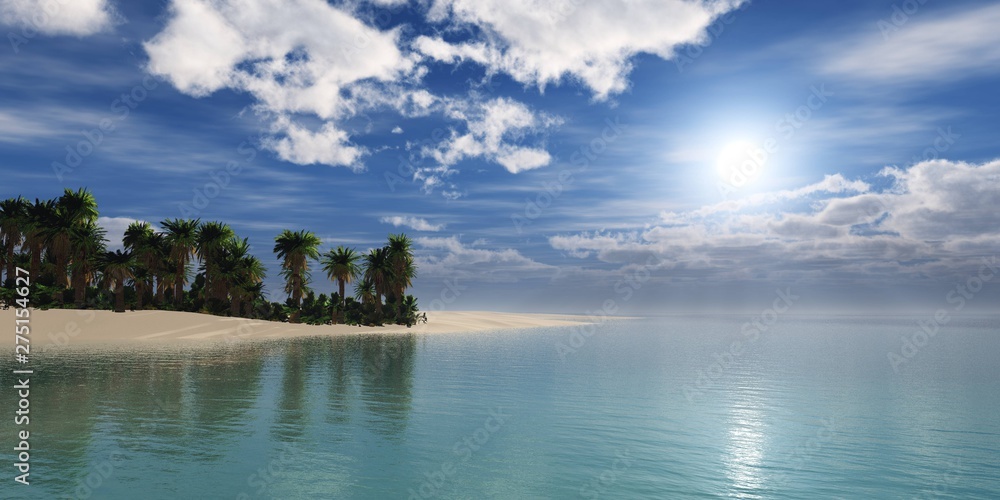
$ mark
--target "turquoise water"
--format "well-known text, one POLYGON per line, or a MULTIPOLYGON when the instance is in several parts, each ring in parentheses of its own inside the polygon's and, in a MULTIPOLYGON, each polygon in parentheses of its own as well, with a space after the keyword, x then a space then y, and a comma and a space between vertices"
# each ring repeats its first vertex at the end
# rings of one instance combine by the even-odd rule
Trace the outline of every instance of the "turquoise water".
MULTIPOLYGON (((582 332, 567 328, 446 335, 360 336, 221 346, 213 350, 101 351, 37 355, 31 384, 32 486, 15 485, 13 466, 5 466, 0 491, 2 498, 371 498, 1000 498, 1000 319, 968 316, 954 319, 932 337, 920 338, 914 318, 829 318, 783 317, 758 335, 741 327, 748 318, 735 317, 679 317, 610 322, 582 332), (903 337, 917 341, 894 371, 888 353, 903 353, 903 337)), ((6 450, 15 447, 13 418, 3 417, 0 430, 6 450)), ((0 406, 13 414, 15 398, 9 389, 0 393, 0 406)), ((15 383, 5 363, 3 385, 15 383)))

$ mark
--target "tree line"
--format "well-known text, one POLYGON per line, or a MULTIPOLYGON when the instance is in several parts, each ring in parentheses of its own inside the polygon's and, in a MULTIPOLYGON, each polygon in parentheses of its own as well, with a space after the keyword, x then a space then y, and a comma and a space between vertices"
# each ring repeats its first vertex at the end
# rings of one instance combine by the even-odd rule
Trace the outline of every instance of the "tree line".
POLYGON ((13 284, 17 266, 28 270, 32 279, 32 303, 37 308, 102 308, 122 312, 128 309, 163 309, 315 324, 381 325, 385 323, 414 324, 418 319, 417 299, 406 293, 416 275, 411 239, 404 234, 389 234, 387 245, 362 253, 342 245, 321 254, 321 240, 313 232, 284 230, 275 238, 273 251, 280 262, 288 298, 285 303, 269 302, 264 293, 265 265, 251 253, 248 238, 240 238, 226 223, 196 219, 167 219, 160 222, 158 232, 149 222, 135 221, 124 232, 121 250, 108 250, 105 230, 98 225, 98 204, 90 191, 82 187, 75 191, 68 188, 56 199, 30 201, 20 196, 0 201, 0 270, 4 287, 0 294, 0 302, 6 309, 13 301, 13 284), (328 279, 336 283, 338 292, 316 296, 311 287, 310 263, 318 264, 328 279), (354 296, 348 296, 346 286, 353 285, 354 296))

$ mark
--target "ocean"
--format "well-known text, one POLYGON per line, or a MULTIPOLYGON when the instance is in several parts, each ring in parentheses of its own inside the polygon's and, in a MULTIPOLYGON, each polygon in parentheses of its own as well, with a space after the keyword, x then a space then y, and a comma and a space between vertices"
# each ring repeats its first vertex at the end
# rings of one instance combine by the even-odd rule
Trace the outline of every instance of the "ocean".
MULTIPOLYGON (((696 498, 796 499, 811 498, 1000 498, 1000 318, 968 315, 931 327, 916 316, 779 316, 771 317, 733 316, 664 316, 640 320, 611 320, 599 325, 471 333, 344 336, 259 343, 237 342, 209 348, 92 349, 34 354, 30 406, 30 487, 14 483, 16 393, 0 391, 0 405, 7 414, 0 425, 7 457, 0 498, 200 499, 311 498, 375 499, 696 498)), ((7 387, 18 384, 7 361, 0 376, 7 387)))

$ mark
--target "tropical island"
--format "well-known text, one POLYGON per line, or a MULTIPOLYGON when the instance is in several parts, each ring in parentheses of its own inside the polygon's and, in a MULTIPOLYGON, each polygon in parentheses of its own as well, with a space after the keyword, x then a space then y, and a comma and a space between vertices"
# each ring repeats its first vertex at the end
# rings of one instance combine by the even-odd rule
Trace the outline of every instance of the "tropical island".
MULTIPOLYGON (((273 251, 280 263, 287 299, 282 303, 268 300, 264 290, 265 266, 260 258, 251 254, 248 239, 239 237, 227 223, 194 219, 161 220, 159 232, 149 222, 135 221, 124 232, 121 249, 110 250, 105 230, 98 223, 98 203, 88 188, 66 189, 59 198, 31 201, 21 196, 0 200, 0 269, 4 286, 0 291, 0 307, 7 309, 15 305, 17 268, 28 271, 31 308, 47 311, 41 325, 55 342, 74 334, 65 325, 77 325, 82 310, 92 327, 87 335, 91 341, 206 339, 217 337, 253 337, 246 328, 273 322, 304 325, 295 329, 270 327, 268 338, 345 332, 342 328, 309 328, 330 325, 374 327, 409 326, 428 321, 428 313, 420 311, 415 297, 406 293, 417 273, 410 237, 404 234, 389 234, 387 244, 364 253, 343 245, 321 252, 322 241, 314 232, 284 230, 275 237, 273 251), (311 264, 318 267, 337 287, 329 296, 312 290, 311 264), (143 311, 143 325, 117 319, 111 312, 143 311), (218 322, 206 322, 204 314, 220 317, 218 322), (231 323, 236 317, 248 320, 239 326, 231 323), (163 327, 149 332, 151 322, 163 327), (148 313, 170 313, 150 318, 148 313)), ((472 312, 430 313, 440 323, 421 331, 448 332, 580 324, 571 316, 472 312)))
POLYGON ((98 225, 98 203, 88 189, 67 190, 57 199, 29 201, 21 196, 0 201, 0 242, 3 248, 4 290, 0 300, 6 308, 14 301, 13 285, 16 267, 30 270, 33 304, 38 308, 112 309, 116 312, 147 309, 193 312, 296 323, 382 326, 386 323, 412 325, 419 321, 416 298, 405 293, 416 273, 410 239, 404 234, 389 234, 388 244, 364 254, 343 245, 320 254, 321 240, 313 232, 285 230, 275 238, 274 252, 280 261, 288 298, 285 303, 269 302, 263 293, 264 263, 249 252, 250 244, 223 222, 194 219, 168 219, 161 222, 162 231, 155 231, 150 223, 136 220, 124 232, 123 249, 108 251, 105 230, 98 225), (319 262, 328 278, 338 283, 340 293, 315 295, 311 288, 310 260, 319 262), (346 296, 345 285, 355 283, 353 297, 346 296))

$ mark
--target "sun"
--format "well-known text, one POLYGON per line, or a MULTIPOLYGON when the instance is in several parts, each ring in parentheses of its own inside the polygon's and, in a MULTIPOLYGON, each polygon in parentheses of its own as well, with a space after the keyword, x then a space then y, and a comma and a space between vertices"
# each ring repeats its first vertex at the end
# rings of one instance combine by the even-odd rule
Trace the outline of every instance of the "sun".
POLYGON ((722 182, 735 188, 739 188, 751 184, 759 179, 767 162, 767 152, 749 141, 739 140, 729 143, 721 149, 716 161, 716 167, 717 173, 722 182))

